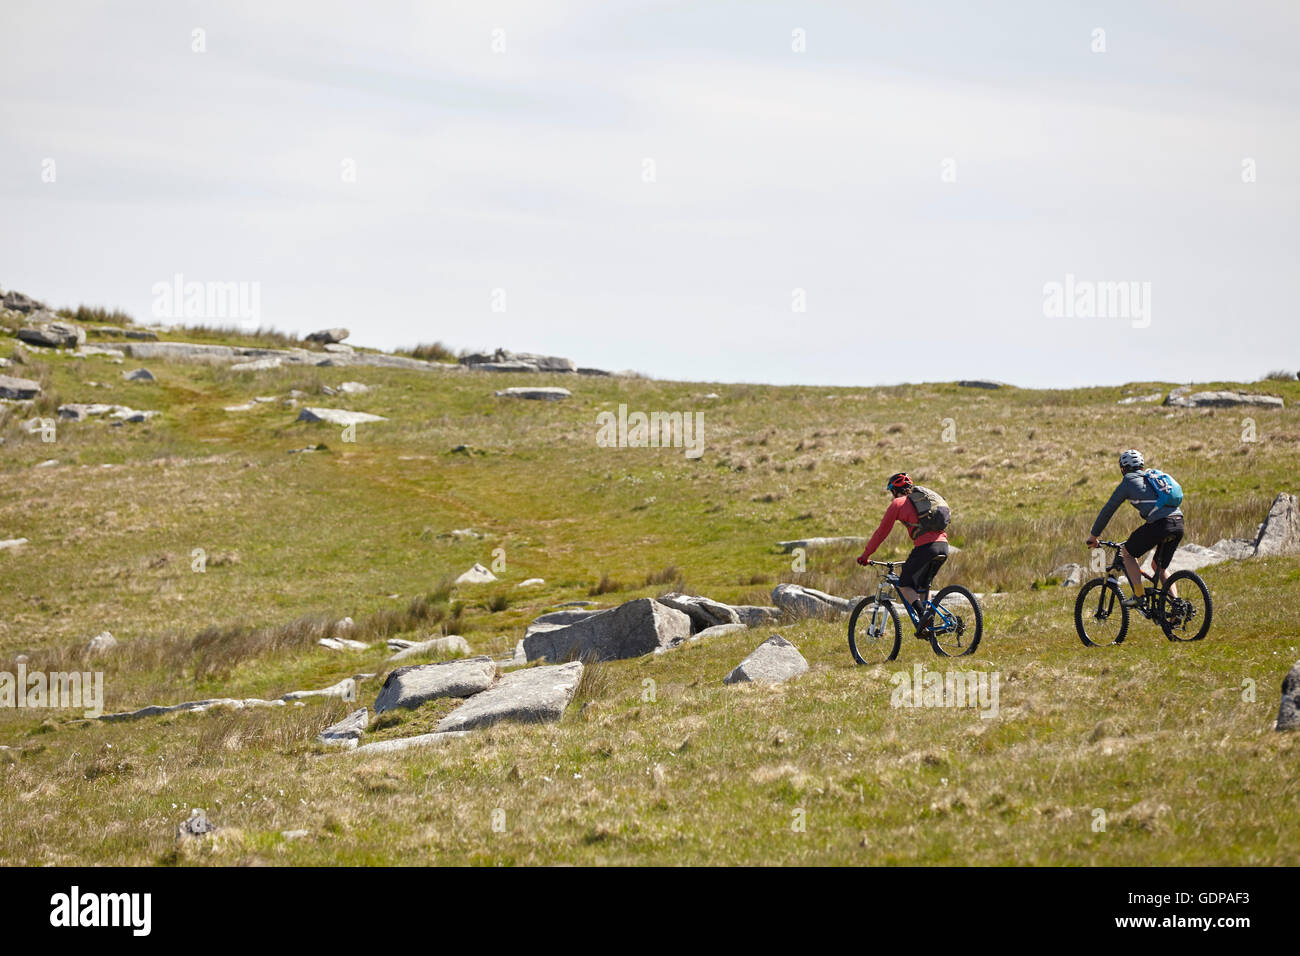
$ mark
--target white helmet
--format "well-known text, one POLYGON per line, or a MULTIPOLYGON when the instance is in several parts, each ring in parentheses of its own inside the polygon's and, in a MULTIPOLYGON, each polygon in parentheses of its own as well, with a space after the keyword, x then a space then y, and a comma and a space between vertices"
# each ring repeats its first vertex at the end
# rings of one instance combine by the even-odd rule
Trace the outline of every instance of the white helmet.
POLYGON ((1121 453, 1119 460, 1119 465, 1123 470, 1128 471, 1144 468, 1144 460, 1142 455, 1138 450, 1130 449, 1121 453))

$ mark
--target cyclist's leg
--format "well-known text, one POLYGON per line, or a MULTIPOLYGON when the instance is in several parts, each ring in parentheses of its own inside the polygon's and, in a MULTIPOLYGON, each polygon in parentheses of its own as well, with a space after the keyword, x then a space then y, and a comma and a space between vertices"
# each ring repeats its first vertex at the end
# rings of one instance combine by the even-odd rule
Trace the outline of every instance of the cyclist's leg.
MULTIPOLYGON (((1168 577, 1167 569, 1184 535, 1184 524, 1182 516, 1170 516, 1161 522, 1166 531, 1166 536, 1156 547, 1153 556, 1153 566, 1156 572, 1157 579, 1162 587, 1166 586, 1168 577)), ((1176 583, 1170 590, 1171 596, 1178 597, 1176 583)))
POLYGON ((929 562, 930 556, 927 552, 929 546, 919 546, 914 548, 905 561, 899 573, 899 592, 920 618, 924 605, 920 600, 920 587, 916 579, 920 573, 929 562))
POLYGON ((1145 590, 1139 563, 1140 559, 1155 546, 1163 535, 1158 523, 1149 523, 1139 527, 1130 535, 1120 552, 1125 570, 1136 597, 1141 597, 1145 590))

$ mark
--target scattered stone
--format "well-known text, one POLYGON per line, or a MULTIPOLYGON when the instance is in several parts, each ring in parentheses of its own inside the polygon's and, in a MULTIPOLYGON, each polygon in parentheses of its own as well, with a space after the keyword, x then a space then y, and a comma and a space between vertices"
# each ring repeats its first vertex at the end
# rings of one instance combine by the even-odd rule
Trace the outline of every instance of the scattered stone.
POLYGON ((336 327, 313 332, 305 337, 305 341, 323 344, 336 344, 341 342, 350 336, 350 330, 340 327, 336 327))
POLYGON ((490 570, 476 562, 471 568, 456 578, 455 584, 478 584, 494 582, 498 579, 490 570))
POLYGON ((38 382, 6 375, 0 375, 0 398, 15 400, 22 400, 33 399, 39 396, 41 389, 38 382))
POLYGON ((293 830, 287 830, 281 831, 281 837, 286 840, 295 840, 304 838, 309 835, 309 831, 304 829, 297 829, 293 830))
POLYGON ((780 635, 773 635, 740 663, 723 681, 728 684, 746 682, 779 683, 802 674, 809 669, 808 663, 796 647, 780 635))
POLYGON ((1278 494, 1271 506, 1270 510, 1257 535, 1254 553, 1258 556, 1289 555, 1300 553, 1300 509, 1296 495, 1283 492, 1278 494))
POLYGON ((772 592, 773 603, 783 610, 800 617, 823 617, 831 615, 848 613, 852 608, 852 601, 813 589, 794 584, 785 583, 776 585, 772 592))
POLYGON ((1059 579, 1061 587, 1075 587, 1081 585, 1083 581, 1085 570, 1083 566, 1077 563, 1068 563, 1053 570, 1049 577, 1059 579))
POLYGON ((316 739, 318 743, 328 746, 339 746, 351 749, 357 747, 359 741, 366 729, 369 717, 367 708, 362 707, 320 733, 316 739))
POLYGON ((338 387, 338 391, 345 394, 362 394, 371 391, 371 387, 359 382, 344 382, 338 387))
POLYGON ((1300 729, 1300 662, 1296 662, 1283 680, 1281 702, 1275 727, 1276 731, 1282 731, 1300 729))
POLYGON ((865 537, 819 537, 789 541, 776 542, 784 553, 790 553, 797 548, 811 550, 821 548, 843 546, 864 547, 869 539, 865 537))
POLYGON ((1118 400, 1117 404, 1122 405, 1128 405, 1146 403, 1153 403, 1160 402, 1164 395, 1163 391, 1151 394, 1139 396, 1131 396, 1118 400))
POLYGON ((441 745, 468 735, 466 731, 450 731, 423 734, 410 737, 393 739, 375 742, 361 746, 349 752, 355 754, 366 753, 370 754, 394 752, 434 745, 441 745))
POLYGON ((761 606, 732 606, 732 610, 736 612, 740 621, 748 628, 760 627, 779 622, 781 615, 781 610, 775 607, 761 606))
POLYGON ((518 588, 540 586, 545 584, 545 580, 541 578, 530 578, 520 582, 515 586, 518 588))
POLYGON ((320 639, 317 644, 332 650, 345 650, 362 651, 368 649, 369 645, 363 642, 344 638, 331 638, 320 639))
POLYGON ((497 397, 510 397, 535 400, 560 400, 570 397, 571 393, 568 389, 557 387, 513 387, 498 391, 494 393, 497 397))
POLYGON ((701 630, 689 638, 691 642, 724 635, 730 633, 746 630, 746 625, 740 622, 715 625, 701 630))
POLYGON ((504 675, 495 686, 478 694, 440 721, 437 727, 438 732, 471 730, 504 721, 533 723, 558 721, 575 693, 583 671, 583 664, 577 660, 564 664, 526 668, 504 675))
POLYGON ((1180 387, 1171 391, 1164 401, 1164 405, 1185 408, 1253 406, 1284 408, 1284 402, 1282 397, 1229 391, 1213 391, 1191 392, 1190 387, 1180 387))
POLYGON ((343 426, 362 423, 386 421, 385 417, 359 412, 327 408, 305 407, 300 411, 297 421, 322 422, 343 426))
POLYGON ((418 642, 410 642, 399 639, 389 639, 388 649, 398 652, 388 659, 392 662, 402 660, 417 656, 429 654, 440 654, 451 655, 455 654, 468 655, 472 653, 470 646, 464 637, 457 635, 451 635, 418 642))
POLYGON ((128 381, 135 381, 152 382, 156 381, 155 376, 147 369, 143 368, 139 368, 133 371, 123 373, 124 379, 128 381))
POLYGON ((224 411, 229 413, 250 411, 257 408, 257 404, 251 401, 238 405, 224 407, 224 411))
POLYGON ((86 648, 86 652, 91 655, 103 653, 117 646, 118 642, 110 632, 104 631, 92 638, 88 643, 86 648))
POLYGON ((183 840, 201 837, 216 832, 219 828, 208 820, 205 809, 195 808, 191 810, 189 818, 180 824, 177 829, 177 840, 183 840))
POLYGON ((19 548, 29 543, 27 538, 23 537, 21 538, 0 540, 0 551, 15 549, 19 548))
POLYGON ((585 618, 566 627, 534 633, 523 640, 528 660, 545 660, 556 662, 578 659, 611 660, 637 657, 679 644, 689 638, 691 633, 691 618, 683 612, 648 598, 642 598, 585 618))
POLYGON ((738 614, 729 606, 702 596, 681 594, 676 592, 663 595, 657 598, 659 602, 687 614, 691 620, 692 631, 697 632, 720 624, 741 623, 738 614))
POLYGON ((431 700, 449 697, 470 697, 491 687, 496 677, 496 664, 489 656, 479 656, 438 663, 401 667, 390 673, 374 704, 375 712, 381 713, 400 707, 414 709, 431 700))
POLYGON ((328 687, 318 690, 295 691, 284 695, 279 699, 286 702, 300 700, 312 697, 335 697, 347 700, 355 700, 357 695, 357 688, 358 678, 350 677, 328 687))

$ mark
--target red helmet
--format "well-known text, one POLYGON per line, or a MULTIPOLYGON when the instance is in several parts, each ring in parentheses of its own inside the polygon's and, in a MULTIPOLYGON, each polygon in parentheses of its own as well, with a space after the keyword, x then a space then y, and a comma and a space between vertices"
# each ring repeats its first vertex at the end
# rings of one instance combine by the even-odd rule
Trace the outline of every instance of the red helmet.
POLYGON ((914 486, 912 479, 905 473, 897 473, 889 478, 886 486, 886 490, 895 496, 904 495, 911 491, 914 486))

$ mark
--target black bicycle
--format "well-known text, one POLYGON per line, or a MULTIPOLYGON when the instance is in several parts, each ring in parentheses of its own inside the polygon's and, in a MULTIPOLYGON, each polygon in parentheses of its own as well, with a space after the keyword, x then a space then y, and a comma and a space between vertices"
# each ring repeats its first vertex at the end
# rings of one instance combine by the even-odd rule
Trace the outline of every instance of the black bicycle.
MULTIPOLYGON (((899 579, 894 570, 904 562, 868 561, 870 565, 886 568, 886 572, 881 576, 875 595, 866 597, 853 609, 848 626, 848 644, 855 661, 865 665, 894 660, 900 650, 902 637, 901 618, 893 602, 886 594, 886 586, 892 586, 898 601, 907 611, 920 639, 928 639, 935 653, 941 656, 954 657, 972 654, 978 646, 982 635, 982 611, 974 595, 961 585, 950 585, 942 589, 925 605, 931 624, 923 629, 914 610, 898 591, 899 579)), ((939 561, 947 557, 940 554, 939 561)))
MULTIPOLYGON (((1201 640, 1210 628, 1213 610, 1211 595, 1204 581, 1194 571, 1184 570, 1170 574, 1162 588, 1152 573, 1142 569, 1143 578, 1147 581, 1143 596, 1137 600, 1131 609, 1157 624, 1169 640, 1184 642, 1201 640)), ((1127 581, 1120 552, 1123 544, 1104 540, 1098 544, 1115 552, 1104 576, 1091 579, 1081 587, 1075 606, 1075 624, 1078 635, 1084 646, 1095 647, 1115 645, 1124 642, 1130 619, 1130 607, 1125 604, 1121 581, 1127 581)))

